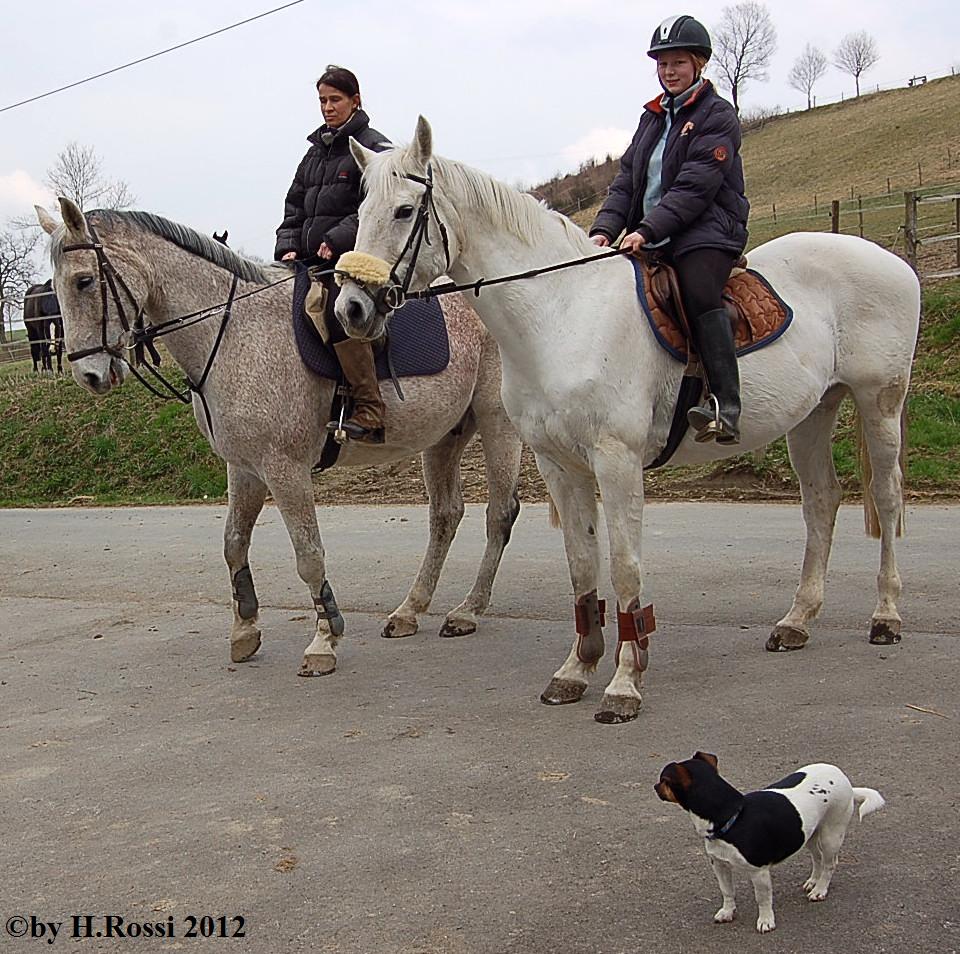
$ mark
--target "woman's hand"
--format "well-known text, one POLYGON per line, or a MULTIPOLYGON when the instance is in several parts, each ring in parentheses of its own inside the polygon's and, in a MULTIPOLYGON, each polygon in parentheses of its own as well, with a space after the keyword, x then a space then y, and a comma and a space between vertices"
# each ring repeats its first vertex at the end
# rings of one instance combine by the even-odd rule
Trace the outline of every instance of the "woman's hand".
POLYGON ((600 247, 608 247, 610 243, 609 239, 605 235, 601 234, 596 235, 592 236, 592 242, 596 245, 600 247))
POLYGON ((326 242, 322 242, 318 250, 319 257, 325 260, 329 260, 333 258, 335 253, 326 242))
POLYGON ((281 261, 286 261, 293 260, 297 258, 297 253, 294 251, 289 251, 282 256, 281 261))
POLYGON ((646 243, 645 237, 640 232, 633 232, 625 236, 621 242, 620 247, 634 253, 640 250, 646 243))

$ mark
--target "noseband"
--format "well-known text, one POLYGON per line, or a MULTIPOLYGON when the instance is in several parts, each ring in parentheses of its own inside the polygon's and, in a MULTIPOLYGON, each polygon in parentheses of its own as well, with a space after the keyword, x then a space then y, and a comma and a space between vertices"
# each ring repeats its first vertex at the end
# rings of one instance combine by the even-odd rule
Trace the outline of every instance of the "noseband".
POLYGON ((432 246, 429 229, 431 215, 435 221, 441 238, 447 270, 451 264, 447 231, 437 211, 433 193, 434 186, 433 181, 432 165, 428 163, 425 176, 395 173, 399 177, 424 185, 424 190, 411 231, 404 246, 389 273, 389 281, 372 292, 367 283, 344 269, 336 273, 340 276, 351 279, 371 298, 378 314, 385 317, 402 306, 407 297, 422 245, 432 246), (399 275, 401 264, 409 252, 411 257, 401 280, 399 275))

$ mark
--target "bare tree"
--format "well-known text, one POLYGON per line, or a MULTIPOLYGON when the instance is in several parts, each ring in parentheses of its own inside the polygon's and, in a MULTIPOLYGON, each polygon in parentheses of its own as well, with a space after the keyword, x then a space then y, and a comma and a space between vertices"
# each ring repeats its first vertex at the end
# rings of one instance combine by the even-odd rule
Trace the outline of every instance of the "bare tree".
POLYGON ((795 62, 788 75, 788 82, 791 87, 807 95, 807 110, 812 107, 812 90, 817 81, 823 76, 827 67, 827 60, 824 54, 817 48, 807 43, 803 51, 795 62))
POLYGON ((46 183, 57 196, 65 196, 71 199, 84 211, 94 208, 122 209, 131 206, 136 200, 125 181, 108 179, 103 170, 102 161, 91 147, 71 142, 59 153, 53 166, 47 170, 46 183))
POLYGON ((733 103, 739 114, 739 97, 748 80, 765 81, 768 77, 767 69, 777 45, 776 31, 765 5, 755 0, 745 0, 739 3, 723 8, 719 25, 715 27, 713 37, 713 63, 718 73, 721 84, 731 91, 733 103))
POLYGON ((872 67, 879 59, 879 52, 873 38, 865 30, 845 35, 834 53, 834 65, 839 69, 852 75, 855 79, 856 95, 860 96, 859 79, 861 74, 872 67))
POLYGON ((7 228, 0 231, 0 342, 7 342, 6 327, 8 320, 12 328, 13 315, 20 307, 20 302, 25 291, 34 281, 36 273, 36 264, 33 255, 42 234, 7 228))

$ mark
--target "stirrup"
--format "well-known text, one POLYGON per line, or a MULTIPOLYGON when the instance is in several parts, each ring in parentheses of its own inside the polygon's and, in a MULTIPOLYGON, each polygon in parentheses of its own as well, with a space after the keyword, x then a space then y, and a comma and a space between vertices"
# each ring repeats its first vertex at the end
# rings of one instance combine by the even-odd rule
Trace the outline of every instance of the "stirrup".
POLYGON ((719 402, 714 394, 708 394, 705 405, 694 407, 688 413, 688 422, 695 430, 695 441, 700 444, 715 440, 720 444, 727 445, 739 444, 740 440, 738 431, 734 430, 721 419, 719 402), (712 419, 705 420, 709 412, 712 411, 712 419))

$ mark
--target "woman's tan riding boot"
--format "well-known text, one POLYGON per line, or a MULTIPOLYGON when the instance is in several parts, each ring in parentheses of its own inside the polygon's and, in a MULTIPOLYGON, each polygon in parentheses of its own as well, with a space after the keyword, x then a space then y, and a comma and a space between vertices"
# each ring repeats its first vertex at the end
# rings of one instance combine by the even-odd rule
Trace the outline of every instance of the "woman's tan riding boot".
MULTIPOLYGON (((347 432, 349 439, 361 442, 379 444, 385 441, 385 408, 380 393, 371 343, 349 338, 333 345, 349 387, 353 401, 352 415, 343 424, 343 429, 347 432)), ((327 430, 336 430, 340 428, 339 422, 329 422, 327 430)))

